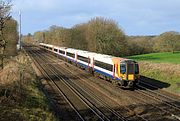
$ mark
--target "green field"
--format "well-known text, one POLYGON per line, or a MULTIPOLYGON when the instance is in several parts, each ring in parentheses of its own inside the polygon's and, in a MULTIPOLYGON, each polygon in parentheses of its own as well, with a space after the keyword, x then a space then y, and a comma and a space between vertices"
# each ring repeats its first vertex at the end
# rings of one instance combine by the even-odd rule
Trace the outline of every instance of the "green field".
POLYGON ((141 55, 129 56, 125 58, 133 59, 137 61, 147 61, 161 63, 167 63, 180 64, 180 52, 174 52, 176 53, 169 52, 165 52, 167 53, 157 53, 145 54, 141 55))

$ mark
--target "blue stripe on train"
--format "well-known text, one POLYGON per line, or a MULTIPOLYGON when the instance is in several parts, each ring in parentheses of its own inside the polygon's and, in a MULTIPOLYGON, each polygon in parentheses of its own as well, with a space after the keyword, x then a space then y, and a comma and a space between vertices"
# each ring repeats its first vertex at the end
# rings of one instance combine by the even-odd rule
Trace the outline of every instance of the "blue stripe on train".
MULTIPOLYGON (((114 79, 115 78, 111 75, 107 73, 97 69, 94 69, 94 71, 106 76, 112 78, 110 79, 114 79)), ((85 68, 88 68, 88 66, 82 63, 78 62, 77 63, 78 64, 85 68)), ((67 57, 66 56, 67 59, 76 63, 77 62, 76 61, 67 57)), ((115 79, 118 81, 120 81, 120 79, 118 78, 115 79)), ((64 57, 65 57, 65 56, 64 55, 64 57)))
POLYGON ((84 68, 88 68, 88 66, 82 63, 78 62, 76 63, 78 64, 84 67, 84 68))
MULTIPOLYGON (((111 78, 113 79, 115 78, 111 75, 107 73, 97 69, 94 69, 94 71, 101 74, 111 78)), ((78 63, 78 64, 86 68, 88 68, 88 66, 79 62, 78 63)), ((117 77, 116 80, 120 81, 119 77, 118 79, 117 77)))
MULTIPOLYGON (((107 73, 97 69, 94 69, 94 71, 106 76, 111 78, 113 79, 115 78, 111 75, 107 73)), ((120 81, 119 77, 118 79, 117 77, 116 80, 120 81)))

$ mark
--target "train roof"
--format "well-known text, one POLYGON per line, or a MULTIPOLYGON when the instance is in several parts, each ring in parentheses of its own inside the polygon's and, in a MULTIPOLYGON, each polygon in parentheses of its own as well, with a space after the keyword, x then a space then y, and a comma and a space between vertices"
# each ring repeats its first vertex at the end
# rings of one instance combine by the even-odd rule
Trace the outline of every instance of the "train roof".
POLYGON ((117 57, 109 55, 103 54, 92 52, 81 50, 72 48, 62 47, 55 46, 48 44, 40 43, 40 45, 42 45, 52 47, 56 47, 54 48, 59 49, 65 51, 65 50, 70 53, 74 53, 74 54, 76 53, 81 56, 89 58, 93 58, 94 56, 95 60, 110 64, 111 64, 121 61, 121 62, 132 61, 132 60, 124 58, 117 57))
POLYGON ((51 47, 55 47, 53 45, 42 43, 39 44, 41 45, 51 47))
POLYGON ((81 56, 89 58, 87 57, 92 58, 93 58, 94 56, 95 60, 110 64, 114 64, 112 62, 116 60, 117 61, 128 60, 126 58, 122 58, 109 55, 102 54, 93 52, 86 51, 77 49, 70 48, 66 48, 66 51, 72 53, 76 53, 81 56))

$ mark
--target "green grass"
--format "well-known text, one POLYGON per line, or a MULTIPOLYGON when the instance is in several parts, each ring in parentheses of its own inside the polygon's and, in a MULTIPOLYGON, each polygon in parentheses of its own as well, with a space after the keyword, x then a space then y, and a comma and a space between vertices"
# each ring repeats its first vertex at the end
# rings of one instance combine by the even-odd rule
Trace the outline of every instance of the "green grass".
POLYGON ((23 115, 29 120, 35 121, 33 120, 42 121, 55 121, 55 117, 54 116, 50 110, 48 104, 47 98, 45 96, 38 88, 39 87, 41 83, 40 82, 36 80, 37 81, 35 81, 28 86, 26 86, 27 95, 24 102, 21 107, 23 107, 23 109, 20 110, 24 112, 23 115))
POLYGON ((148 54, 138 55, 125 57, 131 59, 138 61, 147 61, 159 63, 167 63, 180 64, 180 52, 174 52, 176 53, 169 52, 165 52, 167 53, 154 53, 148 54))

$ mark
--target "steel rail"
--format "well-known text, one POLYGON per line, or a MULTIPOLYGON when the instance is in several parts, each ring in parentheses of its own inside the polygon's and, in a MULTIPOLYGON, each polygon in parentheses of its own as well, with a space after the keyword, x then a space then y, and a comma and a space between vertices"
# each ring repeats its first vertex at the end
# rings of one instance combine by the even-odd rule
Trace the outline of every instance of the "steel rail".
MULTIPOLYGON (((116 111, 112 109, 108 109, 115 115, 119 115, 119 117, 123 118, 121 119, 124 120, 125 118, 123 116, 116 111), (121 116, 122 116, 123 117, 121 117, 121 116)), ((135 115, 145 121, 149 121, 138 114, 135 114, 135 115)), ((43 55, 48 57, 47 58, 51 60, 55 63, 56 63, 55 60, 54 60, 45 54, 43 55)), ((61 67, 62 68, 71 73, 72 75, 73 73, 71 71, 65 68, 61 67)), ((126 107, 125 107, 127 110, 132 111, 132 110, 126 107)), ((75 75, 77 77, 81 79, 83 79, 79 76, 75 75)), ((106 103, 106 106, 104 107, 109 107, 106 103)), ((102 99, 98 99, 99 101, 102 99)), ((56 66, 56 68, 57 68, 57 67, 56 66)), ((102 103, 102 102, 101 101, 101 103, 102 103)), ((105 106, 105 103, 104 104, 105 106)), ((119 105, 119 104, 118 103, 118 105, 119 105)))
MULTIPOLYGON (((94 113, 96 115, 102 120, 106 120, 109 121, 109 119, 100 111, 98 111, 100 110, 96 108, 98 107, 96 107, 92 104, 85 98, 79 93, 74 89, 71 87, 72 86, 65 82, 67 81, 63 78, 59 76, 58 75, 52 68, 51 70, 51 67, 48 67, 49 68, 52 73, 56 74, 56 75, 58 79, 63 80, 62 82, 76 95, 80 98, 78 99, 81 99, 94 113)), ((52 65, 50 64, 49 63, 48 66, 50 66, 52 65)), ((41 57, 41 61, 43 58, 44 57, 41 57)), ((46 67, 47 65, 43 65, 46 67)), ((44 59, 45 61, 47 60, 45 59, 44 59)))
MULTIPOLYGON (((80 119, 80 120, 85 121, 78 111, 73 105, 67 97, 58 86, 50 77, 47 73, 44 68, 42 68, 41 64, 37 62, 39 61, 35 60, 33 57, 31 58, 32 60, 35 64, 38 69, 44 76, 45 77, 49 79, 59 92, 70 106, 76 113, 80 119)), ((32 55, 35 53, 27 52, 31 55, 32 55)))

